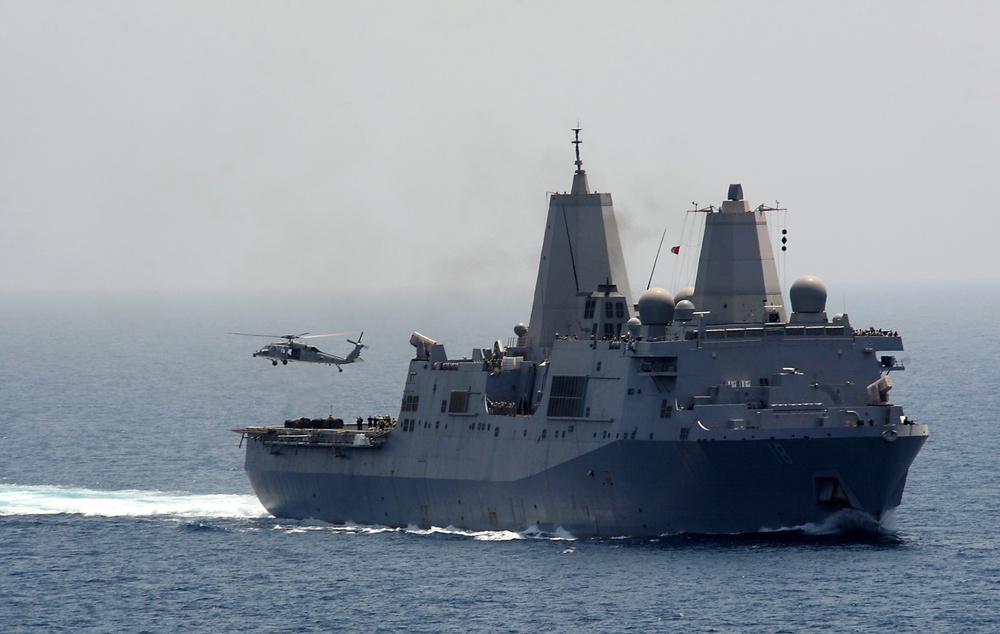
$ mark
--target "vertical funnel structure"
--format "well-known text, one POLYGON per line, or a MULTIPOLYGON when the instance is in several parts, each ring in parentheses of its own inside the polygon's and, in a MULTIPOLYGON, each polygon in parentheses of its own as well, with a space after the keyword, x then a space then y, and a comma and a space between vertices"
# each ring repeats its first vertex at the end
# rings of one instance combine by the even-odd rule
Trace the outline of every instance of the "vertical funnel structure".
POLYGON ((584 329, 585 297, 595 292, 612 293, 623 297, 626 310, 622 324, 632 315, 632 303, 622 250, 610 193, 591 193, 579 153, 579 128, 575 128, 576 169, 570 194, 551 194, 528 333, 531 358, 540 359, 547 356, 556 335, 589 336, 591 331, 584 329))

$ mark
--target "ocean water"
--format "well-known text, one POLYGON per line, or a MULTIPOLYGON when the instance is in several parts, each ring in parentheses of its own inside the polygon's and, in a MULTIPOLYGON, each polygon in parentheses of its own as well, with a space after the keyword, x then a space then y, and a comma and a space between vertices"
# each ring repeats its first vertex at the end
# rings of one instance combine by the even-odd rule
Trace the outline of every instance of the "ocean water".
MULTIPOLYGON (((332 413, 345 418, 397 412, 413 329, 442 341, 453 357, 510 337, 514 323, 527 320, 530 297, 515 305, 498 296, 381 297, 288 292, 273 294, 0 294, 0 630, 5 631, 138 631, 689 632, 1000 632, 1000 448, 994 428, 1000 408, 1000 342, 994 332, 1000 312, 1000 283, 950 285, 947 298, 917 285, 831 288, 830 313, 847 310, 854 326, 900 330, 906 347, 892 394, 912 418, 931 424, 931 437, 915 463, 893 529, 877 536, 816 530, 727 537, 666 536, 655 539, 578 540, 569 535, 327 525, 272 518, 257 502, 242 471, 242 451, 233 427, 332 413), (363 331, 366 361, 343 370, 298 364, 274 367, 250 354, 267 340, 226 335, 229 331, 269 333, 363 331)), ((342 356, 351 348, 342 338, 315 341, 320 348, 342 356)))

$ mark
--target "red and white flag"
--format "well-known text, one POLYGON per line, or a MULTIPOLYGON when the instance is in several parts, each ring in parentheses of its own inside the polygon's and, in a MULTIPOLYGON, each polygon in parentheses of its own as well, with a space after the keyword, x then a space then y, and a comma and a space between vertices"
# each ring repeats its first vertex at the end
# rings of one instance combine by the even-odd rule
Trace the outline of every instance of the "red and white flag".
POLYGON ((671 252, 674 254, 679 254, 680 248, 682 248, 678 245, 671 248, 671 252))

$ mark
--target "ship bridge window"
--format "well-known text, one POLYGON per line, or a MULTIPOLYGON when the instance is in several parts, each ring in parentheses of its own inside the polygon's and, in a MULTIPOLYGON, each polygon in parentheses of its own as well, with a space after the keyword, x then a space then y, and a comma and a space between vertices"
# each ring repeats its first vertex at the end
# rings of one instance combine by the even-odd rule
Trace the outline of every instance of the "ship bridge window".
POLYGON ((596 302, 593 298, 590 298, 585 301, 584 319, 587 320, 593 319, 594 315, 596 302))
POLYGON ((586 393, 587 381, 587 376, 553 376, 552 384, 547 413, 549 417, 581 417, 584 412, 584 402, 586 393))
POLYGON ((404 395, 402 406, 402 411, 417 411, 419 402, 419 395, 404 395))

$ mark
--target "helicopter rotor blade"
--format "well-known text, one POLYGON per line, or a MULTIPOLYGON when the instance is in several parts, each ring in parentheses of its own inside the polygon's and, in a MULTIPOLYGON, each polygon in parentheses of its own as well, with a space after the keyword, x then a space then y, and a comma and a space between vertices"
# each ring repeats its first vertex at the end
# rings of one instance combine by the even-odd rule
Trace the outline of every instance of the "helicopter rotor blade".
POLYGON ((307 335, 309 336, 303 335, 298 336, 304 339, 308 339, 322 337, 339 336, 343 336, 350 333, 332 333, 328 334, 307 335))
POLYGON ((231 332, 227 334, 230 334, 244 336, 265 337, 273 339, 282 339, 287 340, 290 344, 293 340, 305 337, 309 333, 276 335, 272 334, 246 333, 231 332))

